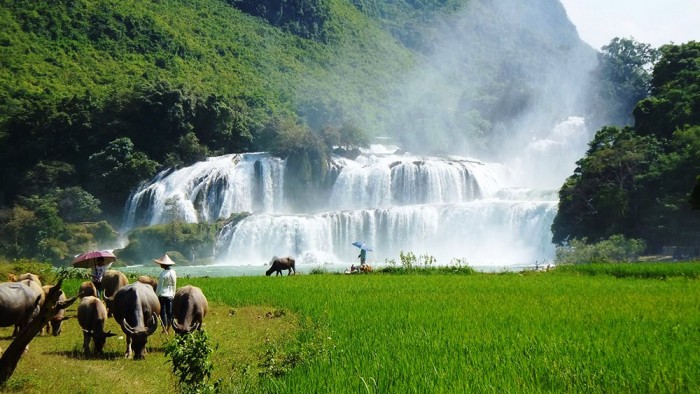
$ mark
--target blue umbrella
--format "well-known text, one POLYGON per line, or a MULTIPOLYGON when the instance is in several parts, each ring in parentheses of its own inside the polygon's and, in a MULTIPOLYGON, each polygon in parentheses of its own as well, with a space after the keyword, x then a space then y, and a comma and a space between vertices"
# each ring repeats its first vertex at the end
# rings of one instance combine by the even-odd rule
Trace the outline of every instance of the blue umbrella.
POLYGON ((363 250, 368 251, 372 251, 372 247, 364 242, 358 241, 355 242, 353 242, 352 245, 357 247, 363 250))

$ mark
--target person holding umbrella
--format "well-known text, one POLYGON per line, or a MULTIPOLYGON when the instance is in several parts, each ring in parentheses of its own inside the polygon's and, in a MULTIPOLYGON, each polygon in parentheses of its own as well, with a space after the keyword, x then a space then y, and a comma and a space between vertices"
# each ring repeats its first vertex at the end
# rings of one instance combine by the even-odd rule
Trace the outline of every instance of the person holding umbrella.
POLYGON ((360 254, 356 257, 360 258, 360 266, 362 267, 366 265, 366 261, 367 251, 372 251, 372 248, 364 242, 356 241, 357 242, 353 242, 353 246, 357 246, 360 250, 360 254))
POLYGON ((110 269, 112 265, 112 262, 106 262, 104 257, 101 256, 96 258, 95 264, 92 267, 92 281, 97 291, 99 298, 104 299, 104 289, 102 285, 102 280, 106 271, 110 269))
POLYGON ((156 264, 160 265, 163 270, 159 276, 156 292, 161 306, 161 320, 163 327, 163 332, 168 333, 173 317, 173 299, 175 294, 177 277, 175 270, 171 269, 171 266, 175 264, 166 253, 162 258, 153 260, 156 264))
POLYGON ((360 253, 358 256, 360 259, 361 266, 366 264, 366 257, 367 251, 364 249, 360 249, 360 253))
POLYGON ((106 271, 110 269, 112 263, 116 261, 116 257, 111 250, 104 250, 98 251, 94 250, 76 256, 73 262, 73 266, 77 268, 88 268, 92 270, 91 280, 95 287, 100 298, 103 298, 103 291, 102 280, 106 271))

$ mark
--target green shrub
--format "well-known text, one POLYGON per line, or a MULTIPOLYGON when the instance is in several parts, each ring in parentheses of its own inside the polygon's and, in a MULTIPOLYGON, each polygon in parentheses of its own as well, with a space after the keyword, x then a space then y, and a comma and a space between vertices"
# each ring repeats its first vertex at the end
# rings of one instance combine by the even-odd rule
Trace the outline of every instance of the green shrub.
POLYGON ((386 259, 383 267, 377 269, 376 272, 388 274, 473 274, 477 271, 469 266, 465 259, 452 259, 448 265, 436 265, 437 261, 434 256, 426 255, 417 256, 412 252, 405 252, 401 251, 400 256, 401 266, 397 265, 396 260, 392 259, 386 259))
POLYGON ((172 371, 179 380, 179 391, 183 393, 219 393, 220 381, 209 383, 213 369, 213 365, 211 358, 214 348, 210 345, 208 336, 204 330, 198 330, 190 334, 182 335, 178 335, 170 342, 166 345, 165 354, 172 362, 172 371))
POLYGON ((613 235, 609 239, 598 242, 599 243, 588 244, 585 238, 580 240, 574 239, 569 242, 566 246, 557 247, 555 260, 557 264, 580 264, 600 262, 629 262, 636 261, 647 246, 644 241, 640 239, 628 239, 621 235, 613 235))
POLYGON ((313 275, 320 274, 327 274, 328 272, 328 270, 323 267, 318 266, 320 267, 315 267, 310 270, 309 274, 313 275))

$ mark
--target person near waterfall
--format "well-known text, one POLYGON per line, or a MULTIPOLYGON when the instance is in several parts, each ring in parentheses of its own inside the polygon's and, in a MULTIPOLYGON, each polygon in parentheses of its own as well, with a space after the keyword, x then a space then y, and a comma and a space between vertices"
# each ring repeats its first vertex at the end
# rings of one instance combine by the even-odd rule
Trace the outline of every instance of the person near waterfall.
POLYGON ((360 251, 360 255, 359 253, 358 258, 360 258, 360 265, 363 266, 366 264, 366 256, 367 252, 366 250, 361 248, 360 251))
POLYGON ((171 266, 175 264, 166 253, 161 259, 156 259, 153 261, 163 269, 159 276, 156 292, 161 306, 161 320, 163 328, 163 332, 169 333, 169 329, 173 319, 173 299, 175 294, 177 277, 175 270, 171 269, 171 266))

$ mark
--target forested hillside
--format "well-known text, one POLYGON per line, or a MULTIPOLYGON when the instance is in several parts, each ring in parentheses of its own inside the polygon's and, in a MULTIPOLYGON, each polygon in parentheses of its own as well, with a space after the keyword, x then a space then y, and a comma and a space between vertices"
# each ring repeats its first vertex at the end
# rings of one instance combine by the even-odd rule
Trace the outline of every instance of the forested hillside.
POLYGON ((84 0, 0 1, 0 237, 2 254, 9 257, 35 257, 59 262, 78 251, 113 239, 125 199, 132 189, 164 168, 187 165, 213 154, 265 150, 289 159, 300 189, 312 191, 323 182, 326 161, 332 145, 361 146, 373 136, 388 136, 407 148, 432 153, 477 153, 498 155, 504 143, 518 144, 515 131, 528 118, 528 129, 537 130, 572 114, 585 113, 581 98, 588 73, 595 65, 595 52, 580 41, 558 0, 452 1, 295 0, 291 1, 214 0, 90 1, 84 0))
POLYGON ((660 48, 661 56, 655 65, 650 80, 651 95, 638 101, 634 110, 634 125, 624 127, 606 126, 597 132, 585 156, 578 163, 575 173, 569 177, 560 192, 559 212, 552 227, 555 242, 562 243, 575 238, 596 242, 618 234, 644 240, 650 253, 661 253, 664 246, 682 246, 683 254, 700 255, 700 212, 691 210, 700 208, 700 42, 692 41, 682 45, 670 45, 660 48))

